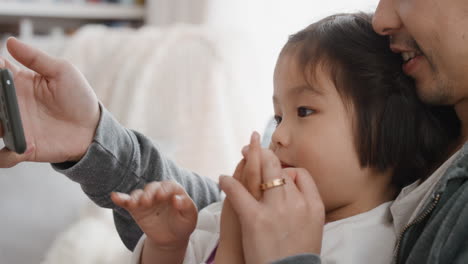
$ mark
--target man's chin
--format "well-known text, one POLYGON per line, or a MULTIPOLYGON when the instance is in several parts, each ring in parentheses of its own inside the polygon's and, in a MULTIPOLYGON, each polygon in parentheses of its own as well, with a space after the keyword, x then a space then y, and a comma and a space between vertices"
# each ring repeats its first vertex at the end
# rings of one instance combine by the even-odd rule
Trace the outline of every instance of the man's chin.
POLYGON ((421 101, 427 104, 434 105, 445 105, 450 104, 450 98, 448 95, 446 87, 442 87, 436 80, 432 79, 423 81, 417 80, 415 81, 418 96, 421 101))

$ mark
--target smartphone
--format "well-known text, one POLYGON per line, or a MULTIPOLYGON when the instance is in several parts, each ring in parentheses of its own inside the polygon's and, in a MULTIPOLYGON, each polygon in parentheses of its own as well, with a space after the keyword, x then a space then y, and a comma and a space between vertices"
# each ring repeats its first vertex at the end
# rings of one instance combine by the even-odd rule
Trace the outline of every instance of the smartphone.
POLYGON ((4 143, 7 148, 19 154, 26 152, 26 142, 21 118, 13 78, 11 72, 7 69, 0 69, 0 119, 4 133, 3 138, 4 143))

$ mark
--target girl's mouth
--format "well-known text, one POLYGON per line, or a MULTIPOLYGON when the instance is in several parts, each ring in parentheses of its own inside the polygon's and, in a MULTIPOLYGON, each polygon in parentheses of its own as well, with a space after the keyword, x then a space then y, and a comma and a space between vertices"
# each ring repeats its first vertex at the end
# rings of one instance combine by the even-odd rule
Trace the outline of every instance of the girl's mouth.
POLYGON ((281 162, 281 166, 283 170, 285 168, 289 168, 293 167, 293 166, 283 162, 281 162))

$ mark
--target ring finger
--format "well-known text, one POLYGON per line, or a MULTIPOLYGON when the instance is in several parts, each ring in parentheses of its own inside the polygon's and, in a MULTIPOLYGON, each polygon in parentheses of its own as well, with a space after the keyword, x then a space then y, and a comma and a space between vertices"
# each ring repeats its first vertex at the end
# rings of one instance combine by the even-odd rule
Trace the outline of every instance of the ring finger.
POLYGON ((280 161, 276 156, 271 150, 265 149, 262 153, 261 157, 262 177, 262 184, 264 185, 263 192, 263 196, 266 201, 274 201, 278 202, 285 199, 286 195, 285 186, 283 186, 287 183, 292 184, 284 177, 280 161))

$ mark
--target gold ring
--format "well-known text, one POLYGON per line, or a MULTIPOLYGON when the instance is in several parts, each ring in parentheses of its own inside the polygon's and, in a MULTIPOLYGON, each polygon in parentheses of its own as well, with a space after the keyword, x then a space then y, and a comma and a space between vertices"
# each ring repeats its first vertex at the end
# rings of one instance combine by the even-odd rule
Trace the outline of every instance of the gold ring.
POLYGON ((284 185, 286 183, 284 178, 280 178, 269 182, 260 184, 260 188, 263 192, 264 191, 268 189, 284 185))

